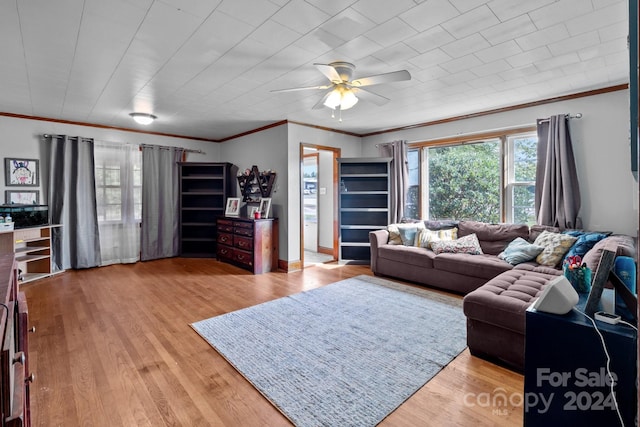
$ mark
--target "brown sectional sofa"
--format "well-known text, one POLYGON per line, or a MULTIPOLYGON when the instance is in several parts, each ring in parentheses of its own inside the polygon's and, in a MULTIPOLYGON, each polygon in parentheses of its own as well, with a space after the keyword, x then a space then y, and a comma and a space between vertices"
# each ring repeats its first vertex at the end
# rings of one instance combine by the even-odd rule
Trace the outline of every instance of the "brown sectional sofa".
MULTIPOLYGON (((562 273, 561 269, 542 266, 530 261, 514 266, 496 256, 515 238, 521 237, 533 243, 539 233, 545 230, 559 231, 555 228, 509 224, 488 224, 472 221, 462 221, 457 223, 458 238, 473 233, 477 235, 483 254, 478 255, 443 253, 437 255, 430 249, 388 244, 388 230, 378 230, 370 233, 371 253, 371 268, 374 274, 393 277, 466 295, 464 299, 463 307, 467 320, 467 343, 472 354, 503 364, 518 371, 523 371, 524 364, 525 312, 549 281, 562 273)), ((629 236, 613 235, 599 242, 585 255, 584 260, 595 273, 603 247, 614 242, 620 255, 635 257, 635 240, 629 236)))

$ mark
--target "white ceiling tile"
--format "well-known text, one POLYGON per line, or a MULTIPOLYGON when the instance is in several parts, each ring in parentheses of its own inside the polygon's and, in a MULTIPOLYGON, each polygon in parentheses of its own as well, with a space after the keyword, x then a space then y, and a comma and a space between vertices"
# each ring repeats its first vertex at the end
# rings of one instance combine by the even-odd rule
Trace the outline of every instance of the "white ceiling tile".
POLYGON ((433 81, 448 74, 445 70, 438 66, 434 66, 432 67, 423 69, 420 71, 412 74, 412 79, 418 80, 422 82, 433 81))
POLYGON ((456 39, 442 27, 438 25, 405 40, 405 43, 417 51, 423 53, 439 47, 455 40, 456 39))
POLYGON ((465 38, 452 42, 441 47, 442 50, 452 57, 460 57, 490 47, 489 43, 479 34, 477 33, 465 38))
POLYGON ((589 31, 605 27, 617 23, 621 25, 627 26, 628 7, 625 2, 619 2, 607 7, 595 11, 566 21, 566 26, 572 36, 582 34, 589 31))
POLYGON ((375 26, 375 23, 353 9, 348 9, 338 14, 323 24, 321 27, 324 31, 331 33, 344 40, 350 40, 363 34, 375 26))
POLYGON ((431 0, 415 7, 401 14, 400 17, 411 26, 418 31, 423 31, 440 24, 459 15, 459 11, 446 0, 431 0))
POLYGON ((539 70, 544 71, 563 67, 567 65, 578 63, 580 62, 579 56, 574 52, 554 57, 544 60, 535 62, 534 64, 539 70))
POLYGON ((628 29, 626 26, 616 23, 599 29, 598 31, 600 38, 601 42, 608 42, 612 40, 626 38, 628 34, 628 29))
POLYGON ((493 0, 488 3, 488 5, 491 9, 502 22, 506 21, 521 15, 532 11, 551 3, 552 3, 558 0, 526 0, 524 1, 520 0, 516 1, 512 0, 493 0))
POLYGON ((493 26, 500 22, 491 10, 486 6, 481 6, 442 23, 442 27, 455 37, 455 38, 460 39, 493 26))
POLYGON ((392 1, 384 0, 360 0, 351 6, 351 7, 374 22, 380 24, 415 6, 415 3, 411 0, 396 0, 392 1))
POLYGON ((465 70, 460 72, 441 77, 439 80, 444 83, 448 86, 453 85, 457 85, 463 83, 467 81, 476 79, 477 77, 469 71, 465 70))
POLYGON ((252 39, 263 42, 268 41, 269 49, 277 51, 295 42, 299 38, 299 34, 295 31, 273 20, 268 20, 252 32, 250 36, 252 39))
POLYGON ((513 67, 519 67, 531 64, 538 61, 552 57, 550 50, 545 46, 543 46, 538 48, 530 50, 506 59, 507 62, 513 67))
POLYGON ((506 81, 519 78, 525 78, 531 75, 539 73, 539 71, 533 64, 529 64, 524 66, 504 71, 499 73, 500 77, 501 77, 506 81))
POLYGON ((554 56, 562 55, 570 52, 574 52, 600 44, 600 38, 597 31, 592 31, 581 35, 562 40, 558 42, 549 44, 548 47, 551 52, 554 56))
POLYGON ((569 37, 569 34, 564 24, 557 24, 555 26, 526 35, 515 39, 522 49, 526 51, 558 41, 569 37))
POLYGON ((409 58, 409 62, 415 65, 420 68, 426 69, 440 64, 448 61, 452 59, 452 58, 440 49, 435 49, 425 53, 410 59, 409 58))
POLYGON ((481 31, 482 36, 492 45, 496 45, 533 32, 537 30, 536 26, 531 21, 529 15, 524 14, 481 31))
POLYGON ((469 53, 469 55, 445 62, 440 64, 440 67, 444 69, 450 73, 455 73, 473 68, 479 66, 483 64, 475 55, 469 53))
POLYGON ((189 13, 200 18, 205 18, 212 13, 215 8, 220 4, 221 0, 157 0, 163 3, 173 6, 178 11, 189 13))
POLYGON ((450 0, 448 1, 462 13, 466 12, 479 6, 486 4, 490 0, 450 0))
POLYGON ((309 3, 322 10, 330 15, 335 15, 346 10, 353 4, 357 2, 357 0, 305 0, 309 3))
POLYGON ((364 36, 359 36, 339 47, 334 51, 341 55, 345 55, 356 60, 372 54, 376 52, 382 48, 380 45, 364 36))
POLYGON ((372 55, 388 64, 398 64, 405 63, 411 58, 415 57, 420 54, 412 48, 403 43, 398 43, 389 47, 379 50, 372 55))
POLYGON ((522 87, 527 85, 526 80, 522 77, 517 78, 513 78, 509 80, 505 80, 497 85, 492 85, 492 88, 497 91, 507 91, 512 90, 516 88, 522 87))
POLYGON ((299 47, 312 52, 316 53, 316 55, 320 55, 338 47, 346 42, 346 40, 339 37, 320 28, 315 30, 298 39, 294 44, 299 47))
POLYGON ((616 39, 599 45, 584 49, 579 52, 578 53, 582 61, 590 60, 596 57, 603 57, 611 53, 623 52, 627 52, 627 46, 626 39, 616 39))
POLYGON ((276 5, 267 1, 237 0, 223 0, 217 10, 225 13, 247 23, 257 27, 268 19, 281 8, 276 5))
POLYGON ((590 1, 562 0, 546 5, 529 13, 531 19, 538 29, 543 29, 582 15, 593 11, 593 7, 590 1))
POLYGON ((493 75, 512 69, 513 67, 504 60, 502 59, 496 61, 478 66, 470 70, 478 76, 483 77, 493 75))
POLYGON ((393 18, 384 23, 377 26, 365 33, 366 37, 385 47, 393 45, 405 39, 415 35, 416 31, 399 18, 393 18))
POLYGON ((485 77, 481 77, 476 79, 467 81, 467 83, 474 88, 487 88, 493 85, 497 85, 505 81, 497 74, 495 75, 489 75, 485 77))
POLYGON ((595 9, 598 9, 603 8, 609 6, 613 4, 622 3, 627 3, 626 0, 592 0, 595 9))
POLYGON ((324 12, 303 0, 292 0, 275 14, 271 19, 279 23, 296 31, 300 34, 305 34, 329 19, 330 15, 324 12))
POLYGON ((549 83, 556 78, 564 76, 563 70, 559 69, 553 69, 542 72, 540 72, 526 76, 525 75, 525 79, 529 84, 544 83, 549 83))
POLYGON ((522 53, 522 51, 516 42, 512 40, 475 52, 475 55, 483 61, 483 62, 488 63, 493 62, 500 59, 510 57, 522 53))

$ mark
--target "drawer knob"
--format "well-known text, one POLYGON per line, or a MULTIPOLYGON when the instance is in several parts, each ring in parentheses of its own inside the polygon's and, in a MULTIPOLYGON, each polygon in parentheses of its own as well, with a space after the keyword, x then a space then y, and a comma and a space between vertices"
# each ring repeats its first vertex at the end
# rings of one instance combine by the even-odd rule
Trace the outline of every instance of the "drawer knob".
POLYGON ((36 327, 34 326, 32 326, 29 330, 28 328, 28 332, 33 333, 37 332, 36 331, 36 327))
POLYGON ((32 373, 26 378, 25 379, 25 383, 31 383, 35 381, 35 375, 36 374, 32 373))
POLYGON ((15 354, 13 360, 13 364, 20 363, 23 365, 25 364, 26 358, 24 352, 19 352, 15 354))

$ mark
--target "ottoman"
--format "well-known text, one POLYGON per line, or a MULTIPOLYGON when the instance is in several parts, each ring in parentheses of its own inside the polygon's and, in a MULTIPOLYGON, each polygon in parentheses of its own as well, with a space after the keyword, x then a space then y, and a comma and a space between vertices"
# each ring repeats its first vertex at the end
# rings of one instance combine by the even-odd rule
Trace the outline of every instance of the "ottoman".
POLYGON ((463 302, 463 309, 467 319, 467 343, 472 355, 480 357, 505 366, 519 372, 524 371, 525 321, 525 313, 549 280, 563 273, 557 269, 526 263, 517 265, 514 269, 500 274, 483 285, 465 296, 463 302))

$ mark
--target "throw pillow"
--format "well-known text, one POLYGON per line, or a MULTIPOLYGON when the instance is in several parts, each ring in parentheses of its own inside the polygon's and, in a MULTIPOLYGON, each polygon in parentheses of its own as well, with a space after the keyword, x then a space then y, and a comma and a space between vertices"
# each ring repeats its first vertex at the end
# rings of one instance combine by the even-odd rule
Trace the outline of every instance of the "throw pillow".
POLYGON ((566 231, 564 233, 578 238, 577 240, 565 255, 564 260, 571 256, 578 256, 582 259, 586 253, 594 247, 596 243, 610 235, 610 233, 602 232, 589 232, 574 230, 566 231))
POLYGON ((474 232, 473 234, 467 235, 455 240, 449 241, 440 240, 432 242, 431 245, 432 250, 437 254, 444 253, 465 253, 474 255, 483 254, 476 234, 474 232))
POLYGON ((541 265, 553 267, 557 266, 563 258, 563 257, 573 244, 576 242, 577 238, 566 234, 544 231, 534 240, 534 245, 539 246, 543 246, 544 250, 536 257, 536 262, 541 265))
POLYGON ((418 232, 418 227, 399 227, 399 232, 401 239, 402 244, 405 246, 413 246, 415 241, 416 236, 418 232))
POLYGON ((457 239, 457 228, 446 229, 440 230, 432 230, 424 228, 420 232, 416 237, 415 242, 415 246, 420 247, 427 248, 431 248, 432 242, 439 241, 451 241, 457 239))
POLYGON ((538 256, 544 249, 544 247, 535 245, 530 243, 520 236, 511 242, 505 249, 505 250, 498 255, 498 257, 513 265, 515 265, 532 260, 538 256))
MULTIPOLYGON (((400 233, 400 229, 404 229, 415 230, 420 230, 424 229, 424 225, 421 221, 417 223, 404 223, 392 224, 388 225, 387 229, 389 233, 388 244, 397 245, 404 245, 402 237, 400 233)), ((412 245, 414 241, 412 240, 408 245, 412 245)))

